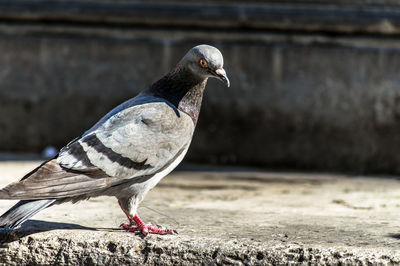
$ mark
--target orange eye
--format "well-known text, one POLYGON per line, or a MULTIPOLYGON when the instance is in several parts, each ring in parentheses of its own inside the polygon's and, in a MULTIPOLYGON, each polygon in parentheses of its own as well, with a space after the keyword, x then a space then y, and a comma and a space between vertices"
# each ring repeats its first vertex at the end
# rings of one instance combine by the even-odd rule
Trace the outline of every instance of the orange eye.
POLYGON ((199 62, 199 63, 202 67, 206 67, 207 66, 207 62, 203 59, 202 58, 199 62))

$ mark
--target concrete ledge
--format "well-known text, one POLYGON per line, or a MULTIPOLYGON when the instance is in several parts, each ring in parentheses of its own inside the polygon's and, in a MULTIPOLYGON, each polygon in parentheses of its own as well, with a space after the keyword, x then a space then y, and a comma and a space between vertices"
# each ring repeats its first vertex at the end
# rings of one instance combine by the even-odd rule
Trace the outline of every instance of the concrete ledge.
POLYGON ((304 264, 313 263, 321 265, 344 264, 352 265, 359 264, 365 265, 374 264, 400 264, 400 256, 394 252, 390 253, 384 250, 356 248, 313 248, 306 245, 292 243, 272 245, 268 242, 264 243, 258 240, 231 240, 225 241, 217 238, 178 236, 152 236, 142 239, 134 235, 123 232, 109 232, 71 231, 67 230, 36 234, 28 236, 0 248, 0 259, 2 264, 13 265, 118 265, 183 265, 197 265, 201 264, 212 265, 254 265, 277 264, 304 264))
POLYGON ((395 1, 368 1, 368 3, 357 1, 350 3, 335 0, 327 1, 278 1, 231 1, 206 2, 200 1, 162 1, 150 3, 143 1, 128 2, 124 1, 53 1, 41 0, 9 1, 0 1, 0 20, 9 22, 30 23, 90 24, 104 26, 109 25, 125 27, 165 27, 169 28, 180 27, 192 29, 199 28, 234 30, 249 30, 262 31, 266 30, 319 32, 377 34, 400 34, 400 4, 395 1))
MULTIPOLYGON (((125 218, 115 199, 107 197, 95 198, 75 205, 65 204, 53 207, 41 212, 14 234, 2 234, 2 244, 0 250, 0 263, 9 265, 54 264, 64 265, 179 264, 231 264, 235 265, 296 264, 400 264, 400 221, 399 217, 400 201, 399 197, 400 183, 396 178, 384 178, 298 173, 279 173, 242 170, 202 171, 177 172, 163 180, 146 198, 138 212, 144 220, 176 229, 180 235, 164 236, 149 236, 143 239, 138 235, 127 233, 118 228, 125 218)), ((30 162, 0 162, 1 183, 6 184, 38 164, 30 162)), ((5 211, 14 202, 0 201, 0 212, 5 211)))

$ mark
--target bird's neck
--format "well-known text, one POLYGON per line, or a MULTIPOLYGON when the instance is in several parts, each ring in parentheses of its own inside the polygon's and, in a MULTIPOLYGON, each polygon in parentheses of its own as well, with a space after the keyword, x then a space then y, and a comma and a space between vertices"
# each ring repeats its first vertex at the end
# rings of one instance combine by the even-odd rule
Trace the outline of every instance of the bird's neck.
POLYGON ((162 98, 168 101, 181 111, 184 112, 190 116, 195 124, 197 123, 202 101, 203 94, 207 81, 207 80, 194 75, 187 69, 178 67, 162 78, 150 86, 150 87, 147 91, 153 96, 162 98))

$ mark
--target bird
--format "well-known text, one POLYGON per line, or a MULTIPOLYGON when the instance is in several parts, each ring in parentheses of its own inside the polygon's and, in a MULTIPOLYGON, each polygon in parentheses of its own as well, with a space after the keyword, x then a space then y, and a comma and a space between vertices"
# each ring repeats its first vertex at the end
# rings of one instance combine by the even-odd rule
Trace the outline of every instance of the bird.
POLYGON ((223 56, 217 48, 206 44, 201 44, 190 49, 171 71, 155 82, 141 91, 138 95, 122 103, 110 111, 89 129, 63 147, 55 157, 44 162, 19 180, 8 185, 0 190, 0 200, 20 200, 0 217, 0 227, 12 231, 20 228, 22 224, 43 209, 66 202, 76 202, 99 196, 113 196, 117 198, 120 207, 127 217, 129 222, 121 225, 126 231, 145 235, 150 234, 173 234, 174 230, 144 222, 137 213, 138 206, 145 196, 161 179, 167 175, 181 162, 188 150, 199 116, 204 91, 209 78, 216 78, 229 87, 230 82, 223 67, 223 56))

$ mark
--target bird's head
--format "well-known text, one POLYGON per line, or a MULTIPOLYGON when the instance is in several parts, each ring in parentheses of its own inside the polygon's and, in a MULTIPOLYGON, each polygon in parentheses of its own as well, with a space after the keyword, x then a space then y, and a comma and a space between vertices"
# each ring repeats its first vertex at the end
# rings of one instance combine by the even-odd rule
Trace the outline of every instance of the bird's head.
POLYGON ((200 76, 200 78, 205 79, 209 77, 213 77, 220 80, 228 87, 230 86, 230 82, 223 67, 223 57, 220 51, 216 48, 212 46, 203 44, 196 46, 189 50, 180 63, 182 67, 183 66, 187 68, 194 74, 200 76))

